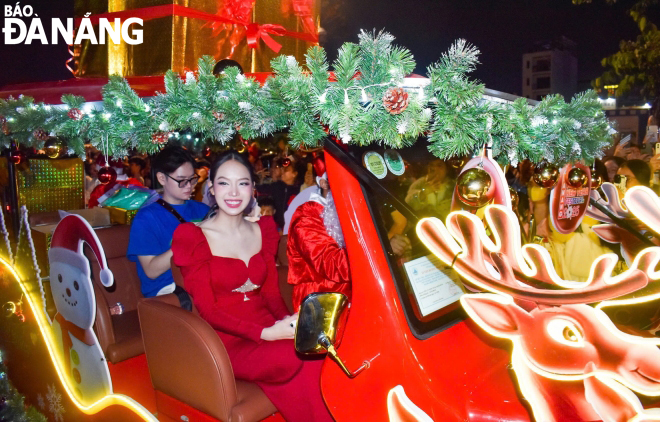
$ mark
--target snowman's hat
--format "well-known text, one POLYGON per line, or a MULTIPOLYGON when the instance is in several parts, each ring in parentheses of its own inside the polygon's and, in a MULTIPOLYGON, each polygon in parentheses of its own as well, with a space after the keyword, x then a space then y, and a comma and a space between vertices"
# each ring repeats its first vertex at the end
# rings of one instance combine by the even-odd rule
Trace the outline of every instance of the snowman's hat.
POLYGON ((71 214, 66 216, 60 221, 52 235, 49 257, 49 262, 61 262, 76 267, 86 274, 89 272, 88 262, 83 253, 83 241, 91 248, 99 263, 100 267, 100 281, 104 286, 108 287, 113 284, 113 274, 107 267, 106 257, 102 249, 101 244, 94 230, 84 218, 75 214, 71 214))

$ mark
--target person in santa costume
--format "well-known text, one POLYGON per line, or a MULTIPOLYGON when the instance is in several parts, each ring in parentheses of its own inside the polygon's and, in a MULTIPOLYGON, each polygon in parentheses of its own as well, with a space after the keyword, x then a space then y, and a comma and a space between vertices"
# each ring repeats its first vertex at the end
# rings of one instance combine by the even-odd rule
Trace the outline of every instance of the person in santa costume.
POLYGON ((77 398, 86 404, 90 404, 112 393, 112 384, 107 363, 96 336, 92 329, 96 314, 96 307, 94 289, 90 276, 89 263, 83 252, 83 243, 87 243, 98 261, 101 268, 99 278, 102 286, 109 287, 113 284, 113 273, 108 269, 103 249, 94 231, 85 219, 72 213, 63 218, 54 231, 49 252, 50 282, 53 300, 57 310, 52 322, 53 339, 60 354, 59 365, 68 378, 73 391, 77 398))
POLYGON ((293 292, 293 301, 294 311, 298 310, 304 298, 311 293, 318 292, 337 292, 342 293, 350 299, 351 295, 350 273, 343 235, 325 171, 325 163, 318 156, 314 161, 314 166, 317 176, 318 192, 310 195, 309 200, 298 207, 293 214, 289 227, 287 245, 287 255, 289 264, 288 283, 294 285, 293 292))

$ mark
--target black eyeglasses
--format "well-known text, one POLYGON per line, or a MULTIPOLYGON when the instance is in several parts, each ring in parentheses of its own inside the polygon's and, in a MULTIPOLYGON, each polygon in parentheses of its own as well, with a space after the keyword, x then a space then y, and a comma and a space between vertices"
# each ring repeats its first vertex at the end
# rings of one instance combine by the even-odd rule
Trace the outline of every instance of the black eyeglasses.
POLYGON ((195 186, 199 179, 199 178, 198 174, 188 179, 185 179, 179 180, 172 177, 166 173, 162 173, 164 174, 171 179, 178 183, 178 187, 183 189, 186 185, 190 184, 191 186, 195 186))

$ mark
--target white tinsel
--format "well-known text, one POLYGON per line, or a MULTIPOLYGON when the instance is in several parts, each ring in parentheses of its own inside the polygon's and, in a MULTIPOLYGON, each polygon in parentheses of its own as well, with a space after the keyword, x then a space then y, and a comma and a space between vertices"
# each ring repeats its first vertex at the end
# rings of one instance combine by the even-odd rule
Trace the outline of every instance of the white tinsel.
POLYGON ((197 81, 196 80, 194 73, 191 71, 187 71, 186 74, 185 84, 188 85, 193 83, 197 81))
POLYGON ((329 192, 326 198, 326 204, 324 207, 322 214, 324 225, 328 234, 336 241, 340 248, 344 248, 345 244, 343 234, 332 194, 332 192, 329 192))
POLYGON ((296 66, 297 65, 297 61, 295 57, 292 55, 290 55, 286 57, 286 63, 287 67, 292 68, 296 66))
POLYGON ((243 110, 247 111, 251 109, 252 109, 252 105, 250 103, 246 102, 238 102, 238 105, 241 110, 243 110))
POLYGON ((398 133, 402 135, 405 134, 408 128, 408 122, 409 121, 405 120, 400 122, 397 124, 397 129, 398 133))
POLYGON ((535 127, 549 123, 548 122, 548 121, 545 117, 541 116, 536 116, 532 118, 531 123, 532 127, 535 127))

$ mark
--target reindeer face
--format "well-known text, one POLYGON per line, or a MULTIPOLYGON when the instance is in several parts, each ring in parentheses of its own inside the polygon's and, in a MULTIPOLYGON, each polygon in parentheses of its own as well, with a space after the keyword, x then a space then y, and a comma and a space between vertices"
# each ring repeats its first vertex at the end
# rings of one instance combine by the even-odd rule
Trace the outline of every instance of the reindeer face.
POLYGON ((472 317, 485 329, 494 335, 511 339, 527 364, 533 370, 545 377, 582 377, 588 364, 593 363, 597 372, 605 373, 609 376, 619 380, 633 389, 646 394, 660 394, 660 350, 654 345, 634 341, 634 337, 619 332, 602 311, 587 305, 565 305, 556 307, 538 308, 528 312, 501 295, 482 294, 478 295, 464 295, 461 301, 472 317))

